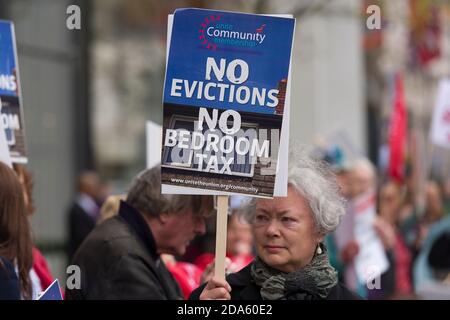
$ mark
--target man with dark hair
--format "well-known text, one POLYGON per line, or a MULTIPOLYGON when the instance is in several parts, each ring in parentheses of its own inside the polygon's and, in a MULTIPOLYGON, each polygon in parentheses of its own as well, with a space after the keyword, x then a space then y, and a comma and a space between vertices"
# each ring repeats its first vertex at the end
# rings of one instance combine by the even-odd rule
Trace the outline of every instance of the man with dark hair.
POLYGON ((69 235, 67 252, 69 261, 72 259, 75 252, 87 236, 94 228, 96 224, 96 220, 99 213, 99 206, 98 202, 101 185, 100 179, 97 173, 92 171, 84 171, 78 176, 77 183, 77 195, 69 210, 68 219, 68 225, 69 235))
POLYGON ((161 254, 166 253, 179 256, 183 255, 190 241, 196 236, 205 232, 205 223, 204 218, 212 212, 213 208, 212 196, 185 195, 161 195, 160 174, 160 167, 154 167, 137 176, 127 196, 126 201, 121 201, 118 215, 106 220, 94 229, 77 252, 72 263, 79 266, 81 270, 81 288, 75 289, 66 288, 66 298, 71 299, 165 299, 173 300, 183 298, 180 288, 166 268, 160 258, 161 254))

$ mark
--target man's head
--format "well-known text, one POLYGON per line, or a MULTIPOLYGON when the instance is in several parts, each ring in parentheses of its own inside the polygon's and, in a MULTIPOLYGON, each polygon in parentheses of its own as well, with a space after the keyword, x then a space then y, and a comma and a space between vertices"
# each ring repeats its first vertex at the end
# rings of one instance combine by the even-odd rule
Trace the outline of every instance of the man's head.
POLYGON ((155 239, 158 253, 167 253, 177 255, 183 255, 190 241, 197 235, 205 234, 205 218, 213 212, 213 200, 212 196, 189 195, 161 194, 160 173, 160 167, 158 166, 146 170, 136 177, 127 196, 127 203, 132 206, 140 212, 148 223, 155 239))
POLYGON ((351 178, 352 192, 353 198, 363 194, 371 189, 375 188, 376 184, 376 171, 374 166, 369 160, 365 159, 357 159, 354 163, 351 172, 351 178))
POLYGON ((345 169, 341 169, 339 170, 335 170, 336 177, 338 185, 339 185, 340 191, 342 195, 345 199, 350 199, 352 195, 351 182, 351 174, 349 170, 345 169))
POLYGON ((78 188, 78 192, 86 194, 95 199, 99 198, 99 194, 101 187, 101 181, 97 173, 93 171, 83 171, 78 177, 78 182, 77 180, 78 188))

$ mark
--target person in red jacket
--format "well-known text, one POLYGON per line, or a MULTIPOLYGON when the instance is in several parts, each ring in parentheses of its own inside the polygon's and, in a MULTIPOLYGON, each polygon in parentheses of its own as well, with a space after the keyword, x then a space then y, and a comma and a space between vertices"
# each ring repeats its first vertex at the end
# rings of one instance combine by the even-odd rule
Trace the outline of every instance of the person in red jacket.
MULTIPOLYGON (((254 257, 252 254, 253 244, 253 238, 249 224, 239 217, 238 213, 236 212, 229 217, 227 233, 227 252, 226 267, 227 273, 231 273, 238 272, 250 263, 254 257)), ((212 277, 214 270, 214 255, 210 253, 204 253, 196 258, 194 264, 177 260, 171 255, 163 255, 162 258, 167 268, 181 287, 184 296, 187 300, 193 290, 212 277)))
MULTIPOLYGON (((241 218, 238 211, 240 209, 236 208, 233 213, 229 217, 227 232, 227 251, 226 255, 229 259, 229 263, 227 267, 227 272, 230 273, 238 272, 250 263, 254 257, 252 253, 253 247, 253 238, 249 224, 241 218)), ((212 263, 214 260, 214 255, 211 253, 204 253, 196 258, 194 264, 200 268, 205 273, 204 278, 208 278, 210 273, 213 271, 213 267, 212 263)))
POLYGON ((169 271, 175 279, 179 285, 182 291, 184 298, 187 299, 193 290, 197 288, 201 283, 202 270, 194 264, 186 262, 177 261, 173 255, 163 254, 161 258, 169 271))

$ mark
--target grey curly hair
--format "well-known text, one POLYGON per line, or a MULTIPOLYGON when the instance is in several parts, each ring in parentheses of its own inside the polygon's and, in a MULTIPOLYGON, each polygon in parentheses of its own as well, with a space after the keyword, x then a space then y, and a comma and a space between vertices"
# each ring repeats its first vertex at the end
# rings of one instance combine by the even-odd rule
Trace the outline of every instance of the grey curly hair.
MULTIPOLYGON (((338 226, 345 212, 345 200, 340 194, 339 187, 335 176, 330 169, 329 166, 322 161, 309 156, 307 149, 302 148, 296 151, 291 151, 289 156, 288 177, 288 185, 292 186, 299 194, 305 198, 312 212, 317 232, 324 234, 334 231, 338 226)), ((255 209, 258 198, 251 198, 242 212, 247 221, 252 223, 255 215, 255 209)))

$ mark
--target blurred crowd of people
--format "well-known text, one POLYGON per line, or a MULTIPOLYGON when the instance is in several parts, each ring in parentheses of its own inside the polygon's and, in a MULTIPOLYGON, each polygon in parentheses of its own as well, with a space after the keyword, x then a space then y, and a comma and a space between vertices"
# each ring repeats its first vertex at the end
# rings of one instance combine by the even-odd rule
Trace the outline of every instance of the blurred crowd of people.
POLYGON ((450 233, 450 193, 448 180, 437 181, 428 180, 424 186, 425 198, 424 207, 415 202, 418 190, 414 186, 411 176, 407 176, 403 183, 378 174, 375 166, 366 159, 357 160, 346 164, 339 159, 325 156, 325 160, 329 162, 338 179, 342 194, 347 199, 346 214, 338 230, 327 238, 328 246, 335 252, 331 254, 333 266, 338 270, 341 280, 365 298, 374 299, 450 298, 450 287, 441 285, 449 282, 450 264, 444 264, 450 254, 449 248, 435 241, 440 237, 447 238, 450 233), (381 276, 380 289, 368 291, 367 284, 357 279, 354 264, 355 259, 365 244, 357 242, 352 231, 348 237, 348 225, 354 222, 357 213, 354 206, 355 199, 368 192, 374 192, 376 202, 376 217, 373 222, 373 227, 382 243, 390 266, 381 276), (431 257, 430 252, 433 248, 435 257, 431 257), (343 243, 338 242, 344 237, 343 243))
MULTIPOLYGON (((111 195, 110 189, 95 172, 87 171, 80 174, 77 183, 77 193, 67 213, 68 242, 67 247, 68 264, 75 264, 81 268, 81 288, 65 290, 66 299, 142 299, 234 298, 226 292, 240 290, 243 280, 252 276, 256 284, 260 276, 278 269, 286 283, 290 278, 284 276, 289 273, 316 283, 299 271, 305 269, 304 252, 310 252, 309 265, 321 258, 322 267, 330 271, 324 281, 330 282, 325 294, 316 291, 311 295, 288 295, 284 293, 275 297, 290 299, 318 297, 351 298, 357 296, 368 299, 450 299, 450 183, 446 181, 426 181, 425 207, 417 206, 414 200, 417 192, 407 178, 403 185, 393 180, 379 178, 375 166, 364 158, 345 164, 327 156, 321 158, 325 161, 336 178, 338 193, 324 196, 331 199, 338 196, 342 198, 342 218, 339 199, 326 205, 308 188, 296 185, 304 178, 296 172, 289 184, 297 192, 287 197, 256 202, 254 210, 274 209, 247 220, 250 200, 240 196, 231 196, 228 224, 226 256, 226 273, 241 275, 227 279, 228 283, 214 278, 214 205, 212 196, 164 195, 160 193, 160 167, 149 169, 137 175, 127 195, 111 195), (369 192, 373 193, 376 216, 372 226, 383 247, 389 267, 381 273, 378 286, 370 287, 356 272, 355 261, 366 245, 355 237, 357 208, 355 199, 369 192), (281 218, 279 229, 275 230, 271 222, 277 209, 303 205, 306 200, 317 230, 325 229, 317 237, 307 234, 313 240, 308 250, 302 233, 291 243, 288 232, 297 217, 281 218), (294 248, 284 264, 271 260, 281 249, 264 243, 281 243, 294 248), (332 206, 335 212, 333 227, 322 227, 319 221, 332 219, 321 215, 329 214, 323 206, 332 206), (342 283, 354 296, 342 288, 336 291, 336 283, 342 283), (299 244, 299 257, 294 256, 299 244)), ((44 257, 34 245, 29 218, 34 212, 32 176, 24 166, 15 165, 12 169, 0 162, 0 299, 36 299, 54 280, 44 257)), ((331 187, 305 179, 319 194, 331 187)), ((261 297, 273 297, 273 287, 265 293, 263 284, 270 282, 263 277, 261 297)))

